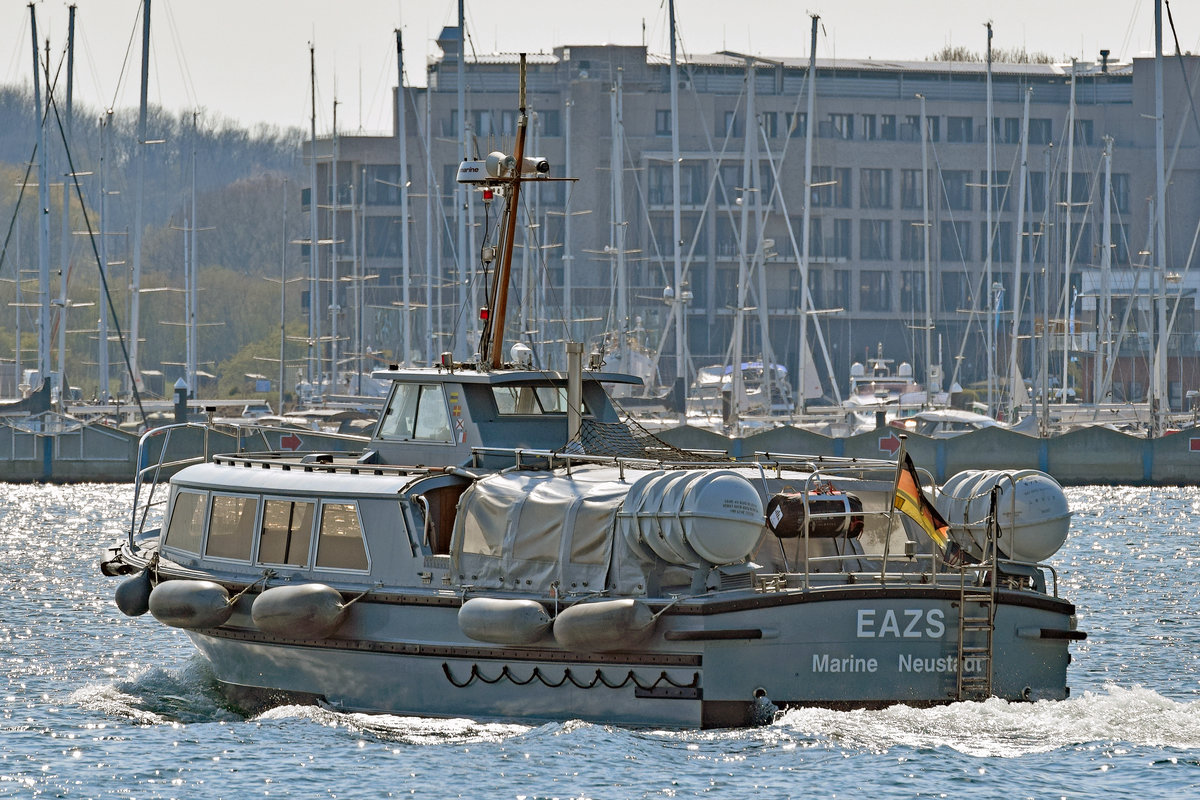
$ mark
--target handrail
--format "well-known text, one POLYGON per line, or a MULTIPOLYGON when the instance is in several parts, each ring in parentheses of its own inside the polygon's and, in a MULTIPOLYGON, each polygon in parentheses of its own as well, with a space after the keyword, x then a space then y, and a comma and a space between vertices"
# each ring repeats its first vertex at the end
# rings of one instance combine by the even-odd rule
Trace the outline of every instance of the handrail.
POLYGON ((208 456, 208 441, 211 428, 207 423, 186 422, 172 424, 151 429, 140 437, 138 446, 137 463, 142 465, 147 454, 149 444, 154 438, 163 437, 157 463, 139 468, 135 474, 135 489, 129 533, 129 546, 133 548, 136 537, 143 530, 151 507, 155 505, 154 492, 161 480, 163 469, 193 463, 202 463, 208 456), (170 440, 174 432, 186 428, 196 428, 203 432, 203 455, 167 462, 166 458, 169 451, 170 440), (149 483, 149 493, 143 503, 140 496, 147 477, 151 472, 153 476, 149 483), (139 522, 139 511, 142 517, 139 522))

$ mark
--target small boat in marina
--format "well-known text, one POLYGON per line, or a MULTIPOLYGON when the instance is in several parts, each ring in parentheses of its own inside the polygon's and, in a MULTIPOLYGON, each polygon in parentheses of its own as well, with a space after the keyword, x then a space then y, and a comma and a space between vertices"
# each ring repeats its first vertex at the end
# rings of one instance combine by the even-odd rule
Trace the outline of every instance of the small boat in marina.
POLYGON ((638 380, 582 363, 582 345, 569 345, 566 373, 536 369, 529 348, 519 342, 503 357, 507 273, 521 185, 546 173, 524 154, 524 89, 515 154, 464 162, 458 175, 504 205, 495 253, 501 253, 477 358, 373 373, 391 387, 377 427, 358 452, 223 454, 178 469, 162 484, 155 464, 140 472, 128 538, 109 549, 100 566, 105 575, 126 577, 115 591, 119 608, 185 631, 224 687, 237 697, 308 698, 348 711, 540 721, 574 719, 639 726, 718 727, 763 723, 788 706, 877 707, 897 703, 928 705, 996 696, 1012 701, 1065 698, 1069 644, 1081 639, 1073 605, 1058 594, 1058 573, 1046 563, 1067 537, 1070 514, 1061 486, 1036 471, 960 473, 938 491, 901 450, 896 462, 767 453, 740 461, 671 447, 621 416, 607 388, 638 380))

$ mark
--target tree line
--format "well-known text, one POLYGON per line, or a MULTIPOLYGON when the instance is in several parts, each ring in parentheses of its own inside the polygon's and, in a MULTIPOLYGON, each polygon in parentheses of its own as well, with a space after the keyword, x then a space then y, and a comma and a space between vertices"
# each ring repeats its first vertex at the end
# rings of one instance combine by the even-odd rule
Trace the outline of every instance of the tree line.
MULTIPOLYGON (((226 372, 226 362, 248 349, 278 353, 281 269, 291 277, 308 272, 296 240, 307 237, 308 222, 299 202, 309 175, 299 152, 304 131, 260 125, 249 129, 210 114, 174 114, 155 107, 148 109, 143 182, 141 368, 163 368, 168 375, 179 375, 185 349, 184 300, 185 228, 197 229, 199 352, 203 370, 217 374, 224 396, 244 388, 244 356, 226 372)), ((90 396, 98 385, 98 322, 101 285, 99 269, 101 182, 105 191, 107 266, 105 272, 121 328, 127 332, 136 184, 137 110, 120 110, 110 114, 80 106, 67 121, 65 109, 51 109, 47 132, 50 181, 50 239, 51 293, 57 298, 61 280, 67 280, 67 380, 90 396), (69 238, 62 240, 62 191, 70 191, 69 238), (64 277, 60 270, 62 247, 69 248, 69 267, 64 277)), ((15 87, 0 88, 0 364, 11 373, 18 357, 17 328, 21 328, 20 355, 23 367, 36 367, 37 269, 38 260, 37 119, 30 91, 15 87)), ((120 347, 110 342, 113 387, 120 385, 120 347)), ((299 318, 300 287, 291 283, 287 303, 299 318)), ((277 375, 278 366, 265 365, 258 371, 277 375)), ((298 359, 304 347, 289 345, 298 359)))

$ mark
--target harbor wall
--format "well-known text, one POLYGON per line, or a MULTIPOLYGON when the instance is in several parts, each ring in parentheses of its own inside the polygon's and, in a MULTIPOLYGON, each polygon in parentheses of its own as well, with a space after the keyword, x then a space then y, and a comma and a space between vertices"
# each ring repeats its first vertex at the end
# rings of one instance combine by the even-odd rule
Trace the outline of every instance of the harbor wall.
MULTIPOLYGON (((0 426, 0 483, 76 483, 93 482, 114 483, 133 482, 139 469, 158 465, 166 437, 151 437, 138 464, 139 434, 103 425, 86 424, 44 431, 11 424, 0 426)), ((283 428, 210 429, 206 437, 202 427, 172 429, 167 457, 158 477, 168 477, 194 460, 223 453, 256 452, 356 452, 366 447, 367 441, 317 431, 283 428)))
MULTIPOLYGON (((1200 427, 1186 429, 1158 438, 1141 438, 1096 425, 1044 439, 995 427, 944 438, 932 438, 913 433, 905 434, 905 448, 917 466, 928 471, 939 483, 966 469, 1038 469, 1051 475, 1063 485, 1200 485, 1200 427)), ((900 432, 887 427, 845 438, 833 438, 790 426, 777 427, 743 437, 730 438, 714 432, 684 426, 657 431, 656 436, 677 447, 724 451, 736 459, 752 458, 756 453, 826 456, 879 459, 895 457, 900 445, 900 432)))

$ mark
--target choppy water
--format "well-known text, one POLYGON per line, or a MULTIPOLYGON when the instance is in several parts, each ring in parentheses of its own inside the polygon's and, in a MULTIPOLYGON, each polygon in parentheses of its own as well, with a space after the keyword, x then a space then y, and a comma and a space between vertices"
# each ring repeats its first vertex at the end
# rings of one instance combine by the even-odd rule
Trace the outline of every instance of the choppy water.
POLYGON ((1073 537, 1055 559, 1062 592, 1076 603, 1089 640, 1075 647, 1069 680, 1074 695, 1067 701, 1016 705, 998 701, 919 710, 902 707, 870 712, 792 711, 767 728, 729 731, 637 731, 580 723, 537 726, 347 714, 289 705, 248 718, 225 704, 185 636, 145 618, 127 620, 110 602, 117 580, 104 578, 95 569, 101 545, 118 539, 127 514, 128 486, 0 486, 0 670, 0 797, 130 798, 373 797, 599 798, 746 797, 890 798, 1200 798, 1200 489, 1084 488, 1069 491, 1075 518, 1073 537))

